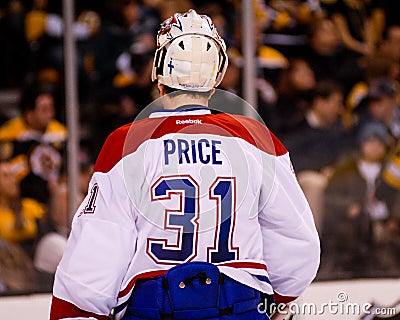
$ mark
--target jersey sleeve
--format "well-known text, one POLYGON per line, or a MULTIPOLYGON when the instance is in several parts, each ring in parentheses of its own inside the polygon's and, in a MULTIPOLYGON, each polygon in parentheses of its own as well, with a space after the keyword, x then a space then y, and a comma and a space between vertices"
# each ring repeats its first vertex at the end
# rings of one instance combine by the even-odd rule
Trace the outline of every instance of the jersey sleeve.
POLYGON ((298 297, 308 286, 314 278, 319 267, 320 251, 319 238, 315 226, 311 210, 305 197, 297 181, 288 153, 276 157, 274 181, 271 191, 267 194, 262 195, 263 206, 259 215, 259 220, 263 236, 263 255, 267 265, 270 278, 275 294, 276 303, 287 303, 298 297))
POLYGON ((120 167, 116 166, 108 172, 95 172, 90 182, 88 194, 78 209, 73 219, 71 233, 61 261, 56 272, 54 285, 50 319, 85 318, 107 319, 111 309, 116 306, 118 296, 122 282, 136 249, 137 231, 135 225, 135 211, 132 207, 125 189, 122 171, 120 167))

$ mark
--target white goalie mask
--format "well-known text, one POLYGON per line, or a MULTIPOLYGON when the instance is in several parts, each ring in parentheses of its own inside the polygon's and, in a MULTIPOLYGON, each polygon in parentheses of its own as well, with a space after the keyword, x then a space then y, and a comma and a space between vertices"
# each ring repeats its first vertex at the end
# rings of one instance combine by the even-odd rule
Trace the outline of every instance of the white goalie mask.
POLYGON ((176 89, 203 92, 208 91, 219 85, 225 73, 228 62, 225 43, 218 33, 211 20, 208 16, 197 14, 195 10, 190 10, 183 14, 176 13, 170 18, 163 22, 157 36, 157 48, 153 65, 152 76, 152 81, 158 80, 162 84, 176 89))

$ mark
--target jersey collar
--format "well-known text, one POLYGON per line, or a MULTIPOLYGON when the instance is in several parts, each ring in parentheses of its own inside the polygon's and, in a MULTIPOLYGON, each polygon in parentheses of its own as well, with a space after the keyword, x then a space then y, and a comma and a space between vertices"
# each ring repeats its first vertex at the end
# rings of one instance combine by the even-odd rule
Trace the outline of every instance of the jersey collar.
POLYGON ((181 116, 200 115, 204 115, 211 114, 211 112, 208 107, 202 106, 185 105, 173 110, 165 110, 167 109, 157 110, 153 111, 150 115, 149 118, 156 118, 172 116, 181 116))

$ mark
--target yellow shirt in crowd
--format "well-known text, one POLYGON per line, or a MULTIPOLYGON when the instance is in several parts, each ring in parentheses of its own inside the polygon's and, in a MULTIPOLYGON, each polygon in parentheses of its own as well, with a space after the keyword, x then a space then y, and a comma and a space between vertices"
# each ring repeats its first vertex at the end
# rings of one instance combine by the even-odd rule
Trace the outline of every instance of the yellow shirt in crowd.
POLYGON ((51 144, 55 145, 55 148, 59 144, 65 141, 67 136, 67 130, 65 126, 56 120, 52 120, 47 127, 46 131, 43 133, 34 130, 28 126, 22 117, 17 117, 10 120, 3 124, 0 128, 0 140, 7 141, 19 141, 36 140, 39 142, 51 144))
POLYGON ((22 206, 21 210, 22 218, 22 226, 19 230, 15 228, 15 223, 16 219, 15 214, 13 211, 0 208, 0 238, 12 242, 18 242, 35 238, 37 235, 38 230, 36 221, 45 217, 45 210, 43 206, 38 202, 32 199, 26 198, 22 200, 22 206))
MULTIPOLYGON (((56 120, 52 120, 47 127, 45 132, 43 133, 33 129, 27 125, 22 116, 9 120, 0 127, 0 142, 13 142, 36 141, 45 144, 49 144, 58 150, 66 140, 67 136, 67 128, 61 123, 56 120)), ((26 150, 25 153, 20 154, 9 160, 13 167, 13 171, 16 175, 17 179, 21 180, 28 174, 29 170, 28 160, 26 156, 29 150, 26 150)))

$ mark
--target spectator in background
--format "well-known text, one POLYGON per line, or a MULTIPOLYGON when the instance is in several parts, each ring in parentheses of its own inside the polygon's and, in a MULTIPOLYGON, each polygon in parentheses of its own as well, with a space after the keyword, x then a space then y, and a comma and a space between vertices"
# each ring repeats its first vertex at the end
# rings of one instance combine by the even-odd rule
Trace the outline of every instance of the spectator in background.
POLYGON ((326 78, 332 78, 338 70, 338 65, 340 65, 341 55, 337 54, 339 53, 340 42, 337 30, 333 22, 328 17, 314 22, 310 31, 309 44, 309 51, 306 56, 311 68, 314 70, 317 81, 326 78))
POLYGON ((276 49, 289 58, 296 57, 304 53, 304 49, 307 42, 307 36, 313 20, 323 15, 318 1, 296 0, 268 0, 266 3, 265 13, 266 17, 266 24, 264 32, 265 34, 263 43, 276 49))
POLYGON ((343 110, 343 93, 341 88, 337 83, 326 80, 318 83, 315 87, 311 94, 311 102, 309 107, 305 112, 305 117, 298 129, 288 136, 287 140, 294 143, 289 145, 293 159, 299 157, 298 161, 295 161, 297 170, 301 171, 310 169, 315 170, 320 170, 333 163, 332 159, 336 160, 339 150, 344 146, 342 141, 338 140, 344 133, 340 123, 340 116, 343 110), (323 148, 322 144, 331 149, 324 162, 321 158, 322 154, 318 148, 323 148), (307 152, 306 159, 299 159, 305 156, 295 152, 300 149, 307 152), (319 141, 324 137, 331 141, 319 141), (335 145, 337 150, 332 150, 335 145))
MULTIPOLYGON (((68 199, 67 180, 67 176, 65 172, 60 179, 59 187, 54 191, 56 191, 52 200, 50 218, 53 231, 64 236, 65 238, 68 236, 70 225, 69 227, 70 220, 68 208, 68 199)), ((93 172, 93 164, 87 158, 83 152, 81 158, 86 158, 82 161, 80 161, 80 168, 78 182, 78 197, 76 200, 77 207, 82 201, 87 193, 88 185, 93 172)))
POLYGON ((385 199, 377 200, 376 191, 382 180, 382 170, 384 161, 390 146, 390 137, 384 125, 376 122, 371 122, 363 125, 358 134, 359 148, 359 154, 355 157, 350 158, 343 162, 338 163, 334 173, 328 184, 325 194, 325 216, 322 235, 323 248, 325 248, 324 256, 326 271, 346 271, 348 275, 365 276, 374 275, 388 267, 385 263, 382 248, 385 232, 385 222, 389 217, 390 213, 385 199))
MULTIPOLYGON (((8 163, 3 160, 8 158, 10 153, 10 147, 8 143, 0 143, 0 230, 0 293, 22 292, 28 290, 34 290, 38 288, 37 275, 35 272, 32 261, 27 252, 23 250, 22 246, 18 243, 5 240, 1 233, 6 233, 6 239, 9 232, 5 229, 12 229, 21 225, 22 229, 18 229, 13 236, 23 236, 24 230, 28 229, 26 222, 23 224, 17 221, 21 216, 15 216, 13 209, 22 210, 18 207, 17 200, 18 186, 12 173, 10 172, 8 163), (5 223, 9 227, 4 227, 5 223)), ((24 201, 24 211, 29 206, 27 201, 24 201)))
POLYGON ((278 98, 273 111, 269 113, 270 118, 265 118, 264 120, 269 127, 279 134, 286 135, 297 130, 300 125, 304 122, 304 118, 305 112, 309 105, 311 94, 315 87, 316 83, 315 75, 313 71, 310 67, 307 61, 302 58, 295 58, 290 60, 287 68, 282 71, 279 77, 276 91, 278 98))
MULTIPOLYGON (((0 140, 12 146, 10 161, 12 165, 12 170, 18 180, 20 188, 20 196, 23 198, 28 198, 40 203, 47 216, 49 207, 54 190, 58 188, 58 179, 60 168, 62 164, 62 154, 64 150, 64 145, 67 135, 67 130, 63 125, 54 119, 54 99, 50 92, 38 90, 26 96, 22 99, 25 109, 21 116, 10 120, 0 128, 0 140)), ((49 225, 47 218, 44 218, 37 221, 35 234, 39 236, 48 231, 49 225)))
MULTIPOLYGON (((148 75, 152 72, 152 53, 156 47, 153 35, 159 26, 159 17, 156 11, 140 3, 139 1, 125 0, 122 5, 121 11, 125 25, 128 31, 129 37, 126 47, 116 60, 116 68, 118 72, 113 81, 113 86, 115 87, 116 95, 120 97, 124 95, 124 100, 119 102, 122 106, 126 100, 130 98, 133 104, 137 105, 137 109, 142 109, 151 102, 151 94, 152 84, 148 75)), ((136 112, 131 112, 128 116, 134 116, 136 112)))
POLYGON ((333 166, 340 157, 352 151, 354 146, 352 133, 347 131, 343 126, 340 120, 341 115, 343 111, 343 93, 339 85, 331 81, 325 80, 318 83, 315 88, 311 100, 311 104, 305 113, 305 118, 298 126, 296 130, 287 135, 283 135, 282 139, 286 145, 295 166, 299 182, 311 206, 318 231, 321 229, 323 218, 323 207, 322 198, 324 190, 333 171, 333 166))
POLYGON ((346 116, 354 125, 358 120, 357 115, 360 114, 365 113, 366 106, 369 101, 368 97, 370 86, 374 86, 383 79, 387 79, 388 82, 393 80, 393 87, 395 87, 396 80, 400 73, 400 60, 396 59, 389 53, 381 49, 372 56, 365 59, 365 76, 363 80, 356 83, 354 85, 348 94, 346 100, 346 116))
POLYGON ((5 241, 0 237, 0 293, 13 294, 11 293, 25 294, 29 291, 37 291, 40 287, 39 279, 38 275, 35 271, 32 261, 25 251, 17 244, 5 241))
POLYGON ((14 164, 14 171, 18 174, 18 178, 21 179, 29 173, 29 167, 27 155, 33 146, 39 144, 50 145, 60 152, 62 151, 67 137, 67 131, 66 127, 55 119, 55 113, 54 98, 52 92, 41 89, 33 89, 35 90, 25 92, 21 99, 21 103, 22 115, 12 119, 3 124, 0 128, 0 141, 12 143, 13 148, 11 157, 14 164))
MULTIPOLYGON (((33 261, 35 268, 49 276, 54 275, 59 262, 63 254, 69 233, 70 227, 70 220, 68 204, 67 185, 67 178, 65 173, 61 178, 59 184, 52 194, 50 210, 49 211, 49 219, 50 227, 47 233, 45 234, 39 239, 35 249, 33 261)), ((90 163, 84 153, 82 151, 81 156, 82 160, 80 168, 78 191, 78 197, 76 200, 76 205, 77 207, 83 200, 87 192, 88 185, 93 172, 93 164, 90 163)))
MULTIPOLYGON (((64 33, 64 25, 61 13, 51 11, 51 3, 47 0, 34 0, 30 11, 26 13, 25 22, 25 35, 30 47, 30 70, 41 82, 49 82, 54 84, 60 82, 61 74, 64 68, 63 57, 63 46, 62 42, 64 33)), ((82 76, 84 67, 84 58, 86 46, 86 42, 98 32, 100 25, 100 19, 97 13, 93 11, 85 11, 80 13, 73 26, 73 32, 78 46, 77 55, 79 76, 82 76)))
POLYGON ((91 145, 94 146, 93 153, 97 153, 106 136, 114 129, 116 125, 121 125, 123 120, 129 122, 138 112, 150 102, 152 85, 150 79, 152 61, 150 53, 155 49, 155 44, 153 35, 159 24, 158 12, 153 8, 147 6, 136 0, 119 0, 106 3, 106 8, 100 30, 93 39, 90 55, 93 61, 92 79, 95 87, 94 94, 91 98, 96 107, 88 115, 90 123, 91 145))
POLYGON ((62 163, 62 158, 58 150, 51 146, 46 144, 37 144, 30 148, 27 157, 29 172, 20 182, 22 196, 34 199, 39 202, 48 209, 50 205, 52 197, 59 185, 59 176, 62 163))
POLYGON ((341 43, 337 29, 331 19, 324 18, 315 21, 310 29, 310 35, 309 40, 304 57, 307 60, 315 74, 316 80, 319 81, 324 79, 328 79, 336 81, 342 85, 345 93, 347 93, 356 81, 363 77, 363 71, 359 62, 351 56, 347 55, 341 43))
MULTIPOLYGON (((365 76, 362 82, 365 86, 364 97, 368 96, 369 86, 372 82, 375 82, 385 78, 389 81, 393 81, 393 86, 400 75, 400 60, 396 58, 384 50, 379 50, 372 56, 364 60, 365 76)), ((359 84, 359 83, 354 86, 356 88, 359 84)))
MULTIPOLYGON (((399 63, 400 63, 400 25, 391 25, 385 30, 384 35, 383 41, 381 45, 381 51, 388 56, 392 57, 393 59, 399 63)), ((398 74, 395 80, 400 81, 399 76, 398 74)))
POLYGON ((376 48, 377 43, 380 41, 384 27, 384 13, 381 2, 373 0, 336 0, 330 1, 322 0, 322 6, 327 12, 336 26, 341 40, 343 44, 350 52, 356 56, 369 56, 373 54, 376 48))
POLYGON ((21 244, 26 250, 29 255, 33 255, 33 246, 38 236, 38 224, 45 219, 46 213, 44 209, 39 203, 32 199, 24 198, 24 199, 20 197, 19 186, 11 167, 9 163, 2 161, 0 164, 0 238, 4 240, 21 244))
MULTIPOLYGON (((58 182, 57 187, 53 189, 51 196, 51 200, 48 218, 50 226, 48 231, 39 239, 34 251, 34 266, 44 274, 50 276, 54 275, 59 262, 60 261, 68 238, 70 227, 70 221, 68 201, 67 178, 66 172, 60 178, 58 182)), ((76 203, 77 208, 87 193, 89 182, 93 172, 93 165, 90 161, 88 155, 82 150, 79 155, 80 165, 80 169, 78 183, 78 193, 76 203)))
POLYGON ((386 234, 384 238, 386 249, 381 255, 385 254, 391 272, 394 274, 398 273, 398 269, 400 264, 400 141, 398 141, 396 146, 389 156, 388 160, 385 164, 382 175, 383 179, 381 184, 377 186, 376 197, 380 200, 385 200, 389 208, 390 216, 385 226, 386 234))
POLYGON ((127 32, 127 42, 123 51, 118 57, 116 61, 116 68, 118 72, 113 80, 113 84, 116 89, 116 94, 120 96, 123 95, 127 97, 130 96, 134 103, 139 104, 139 109, 141 109, 151 102, 150 98, 152 85, 148 75, 151 74, 152 64, 152 53, 156 47, 153 34, 155 33, 160 23, 159 15, 155 10, 135 0, 123 0, 120 4, 120 10, 122 17, 123 25, 127 32))
POLYGON ((96 92, 100 102, 104 101, 108 102, 114 99, 119 93, 119 88, 130 85, 136 81, 143 81, 140 78, 140 72, 135 71, 135 66, 141 70, 143 61, 131 61, 131 53, 138 55, 145 54, 154 47, 154 39, 148 36, 159 26, 159 19, 154 10, 143 5, 137 0, 119 0, 106 3, 106 11, 99 31, 93 40, 92 52, 94 61, 95 84, 98 89, 96 92), (122 58, 121 55, 125 52, 126 53, 122 58))
MULTIPOLYGON (((385 169, 383 173, 384 180, 387 185, 394 190, 396 190, 396 195, 400 189, 400 139, 396 146, 390 156, 385 166, 385 169)), ((400 215, 400 196, 396 199, 393 198, 394 203, 393 204, 396 208, 397 213, 400 215), (395 203, 397 203, 397 207, 395 203)))
POLYGON ((396 95, 398 91, 395 84, 392 80, 385 78, 377 79, 371 82, 369 87, 369 91, 366 104, 367 106, 366 114, 362 115, 362 121, 377 121, 381 122, 386 126, 393 137, 397 141, 400 137, 400 107, 396 99, 396 95))
MULTIPOLYGON (((256 74, 257 76, 256 85, 258 100, 258 110, 260 115, 267 123, 270 128, 275 124, 275 106, 278 97, 277 86, 279 76, 283 70, 289 68, 289 61, 284 55, 277 50, 269 46, 263 45, 263 28, 261 20, 255 20, 254 30, 256 45, 256 74)), ((235 23, 232 38, 232 44, 227 50, 229 61, 234 62, 228 65, 227 75, 228 79, 223 78, 222 88, 236 93, 240 95, 242 89, 240 84, 242 68, 244 67, 244 63, 241 48, 243 34, 242 33, 241 23, 235 23), (226 83, 234 80, 230 84, 226 83), (235 81, 237 85, 233 85, 235 81)), ((237 20, 241 19, 240 15, 237 13, 237 20)), ((228 30, 226 24, 222 29, 228 30)), ((260 19, 257 14, 256 12, 256 19, 260 19)))

